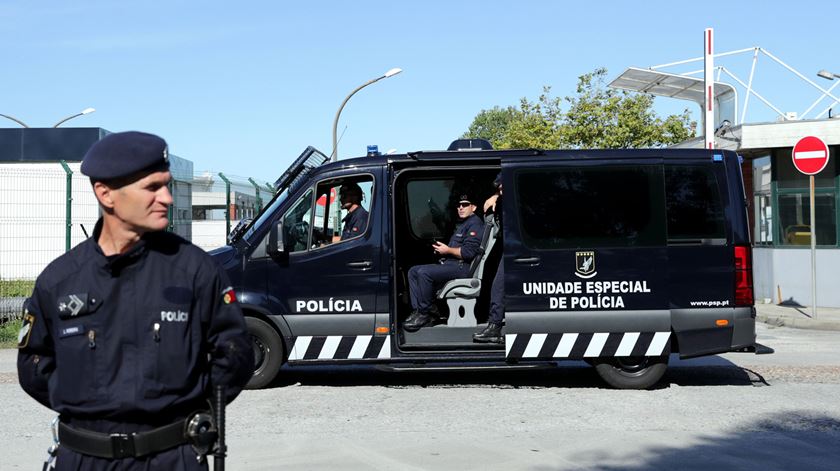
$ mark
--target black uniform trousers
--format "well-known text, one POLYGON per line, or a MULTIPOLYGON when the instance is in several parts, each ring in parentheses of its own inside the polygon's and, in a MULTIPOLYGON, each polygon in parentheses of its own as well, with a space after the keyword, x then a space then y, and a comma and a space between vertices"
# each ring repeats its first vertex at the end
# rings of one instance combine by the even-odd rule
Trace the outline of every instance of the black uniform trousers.
POLYGON ((492 284, 491 291, 489 314, 488 322, 501 325, 504 319, 504 261, 502 258, 492 284))
MULTIPOLYGON (((208 467, 206 458, 201 464, 197 461, 195 452, 190 445, 183 445, 152 455, 139 458, 107 459, 80 454, 66 448, 59 446, 55 462, 55 471, 77 471, 81 470, 102 471, 157 471, 161 470, 194 471, 207 471, 208 467)), ((207 458, 213 460, 212 455, 207 458)))
POLYGON ((444 263, 419 265, 409 268, 408 278, 412 309, 428 315, 435 301, 437 290, 449 280, 467 277, 469 264, 453 259, 448 259, 444 263))

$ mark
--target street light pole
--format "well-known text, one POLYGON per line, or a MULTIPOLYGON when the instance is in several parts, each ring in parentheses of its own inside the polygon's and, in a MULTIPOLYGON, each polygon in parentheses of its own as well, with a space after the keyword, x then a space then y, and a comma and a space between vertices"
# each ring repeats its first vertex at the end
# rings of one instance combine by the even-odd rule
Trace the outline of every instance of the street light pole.
POLYGON ((53 126, 53 128, 57 128, 58 127, 65 122, 77 117, 84 115, 89 114, 95 111, 95 109, 93 108, 86 108, 80 112, 67 117, 61 120, 53 126))
POLYGON ((361 89, 382 79, 387 78, 400 73, 403 70, 399 68, 392 68, 384 74, 361 85, 353 90, 343 101, 336 114, 334 121, 332 133, 332 140, 333 148, 330 161, 334 163, 337 159, 337 128, 340 115, 344 107, 351 97, 361 89))
POLYGON ((19 124, 23 127, 25 128, 29 128, 29 126, 20 120, 11 116, 6 115, 4 114, 0 114, 0 117, 6 118, 15 122, 19 124))

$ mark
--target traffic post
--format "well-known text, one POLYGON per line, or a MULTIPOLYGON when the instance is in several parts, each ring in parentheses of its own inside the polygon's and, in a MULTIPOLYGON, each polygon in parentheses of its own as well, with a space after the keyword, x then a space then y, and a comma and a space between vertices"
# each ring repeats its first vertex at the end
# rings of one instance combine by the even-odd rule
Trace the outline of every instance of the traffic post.
POLYGON ((815 175, 822 171, 828 163, 829 157, 829 148, 822 139, 812 136, 808 136, 800 139, 794 146, 792 152, 793 165, 802 173, 809 176, 810 196, 810 223, 811 261, 812 303, 812 317, 817 318, 816 267, 816 241, 815 218, 815 175))

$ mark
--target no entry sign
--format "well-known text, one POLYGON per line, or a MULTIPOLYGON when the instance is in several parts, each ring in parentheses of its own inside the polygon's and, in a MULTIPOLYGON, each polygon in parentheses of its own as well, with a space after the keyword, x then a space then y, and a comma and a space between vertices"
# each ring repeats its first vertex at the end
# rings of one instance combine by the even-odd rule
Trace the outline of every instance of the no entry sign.
POLYGON ((829 158, 829 153, 828 146, 820 138, 812 136, 808 136, 799 140, 793 148, 792 155, 794 166, 802 173, 808 175, 815 175, 822 171, 827 165, 829 158))

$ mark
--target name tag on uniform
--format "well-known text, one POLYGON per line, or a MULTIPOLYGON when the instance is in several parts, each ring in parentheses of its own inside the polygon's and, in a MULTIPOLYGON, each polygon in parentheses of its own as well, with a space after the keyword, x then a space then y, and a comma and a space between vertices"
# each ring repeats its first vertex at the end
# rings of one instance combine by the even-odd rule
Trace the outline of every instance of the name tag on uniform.
POLYGON ((59 335, 60 338, 70 337, 72 336, 79 335, 85 333, 85 329, 83 325, 74 325, 76 326, 66 327, 61 329, 59 335))

